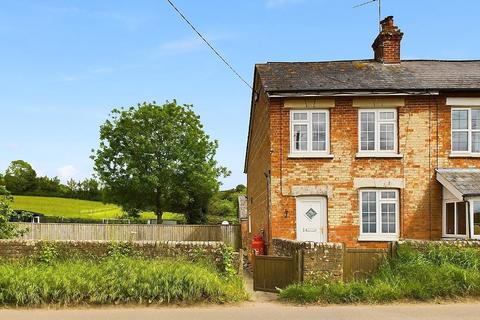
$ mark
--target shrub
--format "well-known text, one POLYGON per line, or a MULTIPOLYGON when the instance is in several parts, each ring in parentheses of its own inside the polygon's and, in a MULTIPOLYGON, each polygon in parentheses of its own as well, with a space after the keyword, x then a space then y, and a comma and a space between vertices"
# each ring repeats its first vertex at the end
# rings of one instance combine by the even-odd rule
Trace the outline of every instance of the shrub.
POLYGON ((344 303, 373 302, 380 303, 403 299, 419 300, 424 301, 439 298, 454 298, 470 296, 480 296, 480 250, 472 248, 460 248, 449 245, 432 244, 422 250, 418 250, 408 244, 403 244, 398 247, 397 256, 390 261, 384 262, 373 277, 368 280, 345 283, 339 282, 321 282, 293 285, 281 291, 280 296, 284 300, 302 303, 344 303))
POLYGON ((222 249, 222 263, 221 268, 226 277, 230 277, 228 278, 234 277, 237 273, 234 264, 234 251, 232 247, 228 246, 223 246, 222 249))
POLYGON ((247 298, 241 278, 236 277, 226 278, 208 266, 183 261, 163 260, 149 260, 117 256, 98 261, 94 264, 88 261, 80 260, 56 261, 49 264, 39 264, 29 260, 5 262, 0 265, 0 304, 5 305, 28 306, 36 306, 49 304, 62 305, 139 303, 145 304, 184 303, 206 302, 221 303, 239 301, 247 298))
POLYGON ((55 262, 59 255, 56 246, 52 243, 45 242, 41 246, 38 254, 38 258, 37 258, 39 262, 49 264, 53 264, 53 262, 55 262))

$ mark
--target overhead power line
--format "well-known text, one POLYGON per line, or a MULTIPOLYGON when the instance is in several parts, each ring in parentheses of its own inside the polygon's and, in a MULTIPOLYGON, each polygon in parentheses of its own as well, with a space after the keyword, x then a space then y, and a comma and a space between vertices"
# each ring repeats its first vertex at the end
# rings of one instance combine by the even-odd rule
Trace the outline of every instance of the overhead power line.
POLYGON ((170 5, 180 16, 193 30, 205 43, 221 60, 237 77, 251 89, 253 90, 253 88, 235 69, 209 42, 196 28, 186 17, 175 5, 171 0, 166 0, 170 5))

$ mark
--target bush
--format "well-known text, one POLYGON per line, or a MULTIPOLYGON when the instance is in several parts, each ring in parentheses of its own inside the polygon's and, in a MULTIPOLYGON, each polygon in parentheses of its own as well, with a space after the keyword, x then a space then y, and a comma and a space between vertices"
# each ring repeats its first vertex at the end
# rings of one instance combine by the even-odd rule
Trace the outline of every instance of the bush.
POLYGON ((35 306, 51 304, 60 305, 137 303, 144 304, 189 303, 202 302, 221 303, 239 301, 247 299, 242 280, 238 277, 224 277, 207 265, 196 264, 184 261, 162 260, 149 260, 137 258, 129 258, 116 254, 114 256, 101 260, 94 264, 85 260, 58 261, 46 263, 39 263, 31 260, 13 261, 0 264, 0 304, 4 305, 27 306, 35 306))
POLYGON ((472 248, 459 248, 454 246, 433 244, 420 251, 408 244, 403 244, 398 247, 397 256, 390 261, 384 262, 374 276, 368 280, 345 283, 339 282, 325 282, 301 284, 295 284, 281 291, 280 296, 284 300, 302 303, 346 303, 369 302, 381 303, 404 299, 425 301, 440 298, 456 298, 470 296, 480 296, 480 250, 472 248))

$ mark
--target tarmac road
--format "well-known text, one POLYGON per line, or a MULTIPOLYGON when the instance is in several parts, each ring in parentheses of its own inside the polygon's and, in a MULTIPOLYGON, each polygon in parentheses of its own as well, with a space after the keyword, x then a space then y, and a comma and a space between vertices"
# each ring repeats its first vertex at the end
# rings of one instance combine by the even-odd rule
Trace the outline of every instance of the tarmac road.
POLYGON ((282 304, 275 302, 250 302, 237 305, 219 306, 171 307, 117 307, 73 309, 0 309, 0 320, 63 320, 67 319, 104 320, 156 320, 160 319, 177 320, 257 320, 265 320, 270 319, 279 320, 304 319, 327 320, 331 319, 340 320, 346 319, 371 320, 447 320, 480 319, 480 303, 427 304, 364 305, 356 306, 294 306, 282 304))

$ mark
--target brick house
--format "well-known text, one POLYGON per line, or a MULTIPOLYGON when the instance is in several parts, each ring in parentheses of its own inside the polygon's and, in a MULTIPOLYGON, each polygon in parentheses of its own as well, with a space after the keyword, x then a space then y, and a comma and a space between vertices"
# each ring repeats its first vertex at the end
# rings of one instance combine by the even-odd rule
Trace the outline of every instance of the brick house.
POLYGON ((390 240, 406 239, 480 238, 480 168, 480 120, 480 61, 400 60, 400 45, 403 35, 390 16, 381 22, 382 29, 373 44, 374 56, 373 60, 277 63, 256 64, 255 69, 245 167, 247 178, 248 223, 244 223, 247 236, 243 244, 247 247, 253 234, 263 234, 268 248, 273 238, 280 238, 322 242, 343 242, 349 247, 385 247, 390 240))

